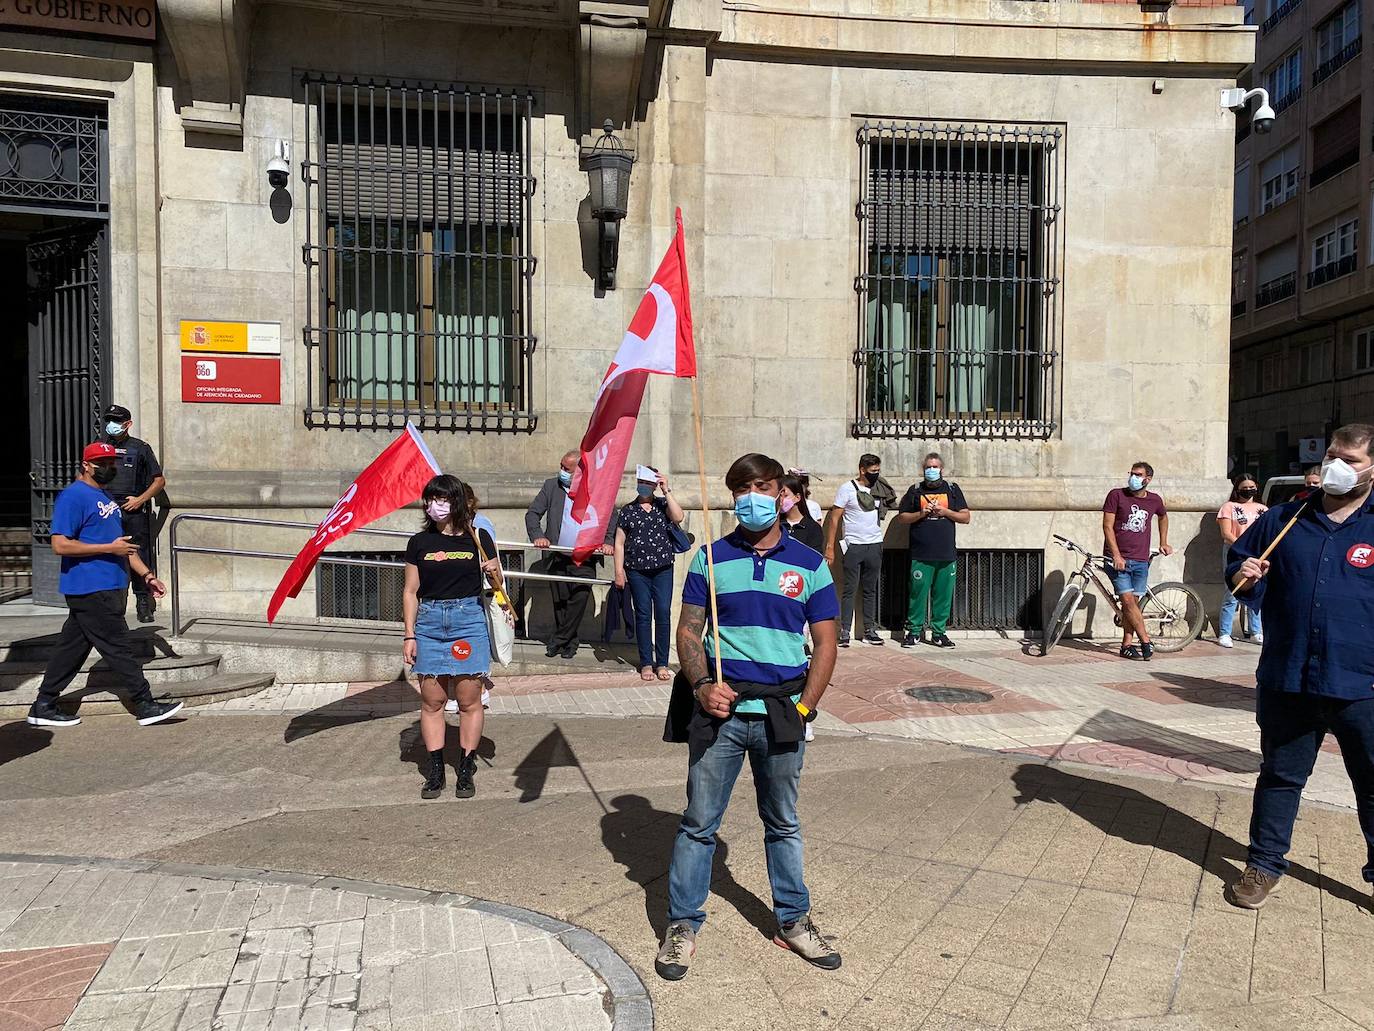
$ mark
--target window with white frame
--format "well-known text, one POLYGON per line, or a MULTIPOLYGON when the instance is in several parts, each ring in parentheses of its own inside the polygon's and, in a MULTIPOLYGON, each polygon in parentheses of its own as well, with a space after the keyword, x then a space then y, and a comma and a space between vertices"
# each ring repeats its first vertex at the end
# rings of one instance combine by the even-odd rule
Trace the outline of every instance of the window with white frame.
POLYGON ((1351 336, 1350 351, 1350 367, 1352 372, 1362 372, 1374 369, 1374 325, 1357 331, 1351 336))
POLYGON ((1294 197, 1297 192, 1300 151, 1298 141, 1294 141, 1260 164, 1260 175, 1262 194, 1261 212, 1266 212, 1294 197))
POLYGON ((1358 226, 1358 217, 1352 213, 1327 221, 1313 230, 1312 255, 1312 266, 1314 270, 1354 256, 1356 252, 1356 242, 1358 226))
POLYGON ((1301 56, 1301 48, 1297 48, 1283 58, 1268 70, 1265 77, 1265 84, 1271 99, 1271 103, 1277 108, 1293 93, 1300 91, 1302 79, 1301 56))
POLYGON ((1316 58, 1319 67, 1336 57, 1350 44, 1360 37, 1360 10, 1358 0, 1351 0, 1316 28, 1317 53, 1316 58))

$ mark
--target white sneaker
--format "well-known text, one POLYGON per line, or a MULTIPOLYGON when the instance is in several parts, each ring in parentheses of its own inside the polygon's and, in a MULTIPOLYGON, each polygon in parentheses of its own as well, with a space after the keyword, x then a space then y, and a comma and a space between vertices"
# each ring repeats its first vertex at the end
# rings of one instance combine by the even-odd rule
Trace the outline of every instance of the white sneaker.
POLYGON ((484 688, 481 693, 481 703, 484 710, 490 710, 490 690, 484 688))
POLYGON ((1252 637, 1253 642, 1262 645, 1264 641, 1264 637, 1263 633, 1255 633, 1252 637))
POLYGON ((1217 643, 1220 647, 1229 649, 1233 647, 1233 638, 1228 634, 1220 635, 1217 639, 1217 643))
POLYGON ((459 707, 456 699, 450 699, 445 702, 444 710, 446 713, 455 714, 459 712, 459 707))
POLYGON ((811 722, 806 722, 804 728, 804 739, 806 742, 810 742, 814 740, 814 730, 811 722))

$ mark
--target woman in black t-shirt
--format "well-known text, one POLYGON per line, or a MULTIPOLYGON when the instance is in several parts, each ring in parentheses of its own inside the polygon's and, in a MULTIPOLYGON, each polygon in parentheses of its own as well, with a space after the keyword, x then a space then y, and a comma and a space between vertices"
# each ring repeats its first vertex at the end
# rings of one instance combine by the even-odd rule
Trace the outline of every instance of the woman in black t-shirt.
POLYGON ((615 586, 623 588, 628 584, 633 597, 641 680, 648 682, 673 680, 672 671, 668 668, 671 625, 670 612, 672 595, 675 552, 670 534, 670 525, 680 525, 684 518, 683 511, 676 501, 665 477, 652 467, 640 465, 636 469, 636 499, 619 510, 614 548, 615 586))
POLYGON ((421 798, 437 798, 445 783, 443 752, 446 729, 443 711, 452 682, 461 714, 459 734, 462 753, 457 772, 457 798, 474 795, 475 754, 482 735, 484 716, 481 700, 482 680, 490 670, 491 653, 484 598, 486 575, 497 589, 503 587, 494 539, 483 529, 475 539, 464 483, 452 475, 439 475, 428 482, 421 497, 425 508, 423 529, 409 540, 406 550, 403 603, 405 626, 404 659, 420 679, 422 706, 420 722, 422 738, 428 754, 427 776, 421 798))
POLYGON ((783 520, 790 535, 796 540, 819 552, 823 551, 823 530, 812 515, 807 504, 805 484, 800 476, 788 473, 779 479, 779 505, 783 520))

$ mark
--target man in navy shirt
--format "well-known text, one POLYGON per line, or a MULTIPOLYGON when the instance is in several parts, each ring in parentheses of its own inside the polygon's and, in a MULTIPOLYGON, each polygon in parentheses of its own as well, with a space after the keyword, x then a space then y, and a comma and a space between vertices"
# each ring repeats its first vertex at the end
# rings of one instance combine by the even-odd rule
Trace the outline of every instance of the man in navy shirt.
POLYGON ((166 589, 139 557, 139 545, 124 533, 120 505, 103 489, 115 478, 119 455, 110 443, 94 442, 84 448, 81 476, 57 496, 51 526, 51 547, 62 558, 59 586, 70 611, 26 721, 35 726, 60 727, 80 724, 80 718, 57 708, 58 697, 81 669, 93 646, 128 690, 130 708, 141 726, 155 724, 178 713, 183 704, 157 703, 131 649, 125 611, 130 571, 143 579, 153 597, 161 598, 166 589))
POLYGON ((1237 907, 1257 909, 1265 903, 1288 867, 1286 858, 1302 792, 1326 732, 1335 735, 1354 787, 1360 825, 1368 847, 1363 879, 1374 884, 1374 651, 1368 646, 1374 618, 1374 505, 1371 501, 1371 478, 1374 474, 1374 425, 1352 423, 1335 431, 1322 466, 1320 492, 1305 502, 1299 499, 1269 510, 1230 549, 1227 571, 1228 584, 1245 585, 1238 595, 1250 608, 1262 608, 1266 634, 1257 674, 1257 722, 1260 727, 1262 762, 1254 793, 1247 866, 1239 879, 1226 887, 1225 898, 1237 907), (1297 514, 1297 520, 1266 560, 1258 558, 1297 514))

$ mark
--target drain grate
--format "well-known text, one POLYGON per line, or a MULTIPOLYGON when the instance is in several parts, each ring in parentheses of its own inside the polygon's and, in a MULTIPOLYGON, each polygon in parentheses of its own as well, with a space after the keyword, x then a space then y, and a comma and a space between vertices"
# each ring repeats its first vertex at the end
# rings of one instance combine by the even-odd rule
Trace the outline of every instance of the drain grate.
POLYGON ((904 693, 911 698, 919 701, 946 704, 980 704, 994 701, 994 695, 979 690, 944 686, 929 686, 906 689, 904 693))

